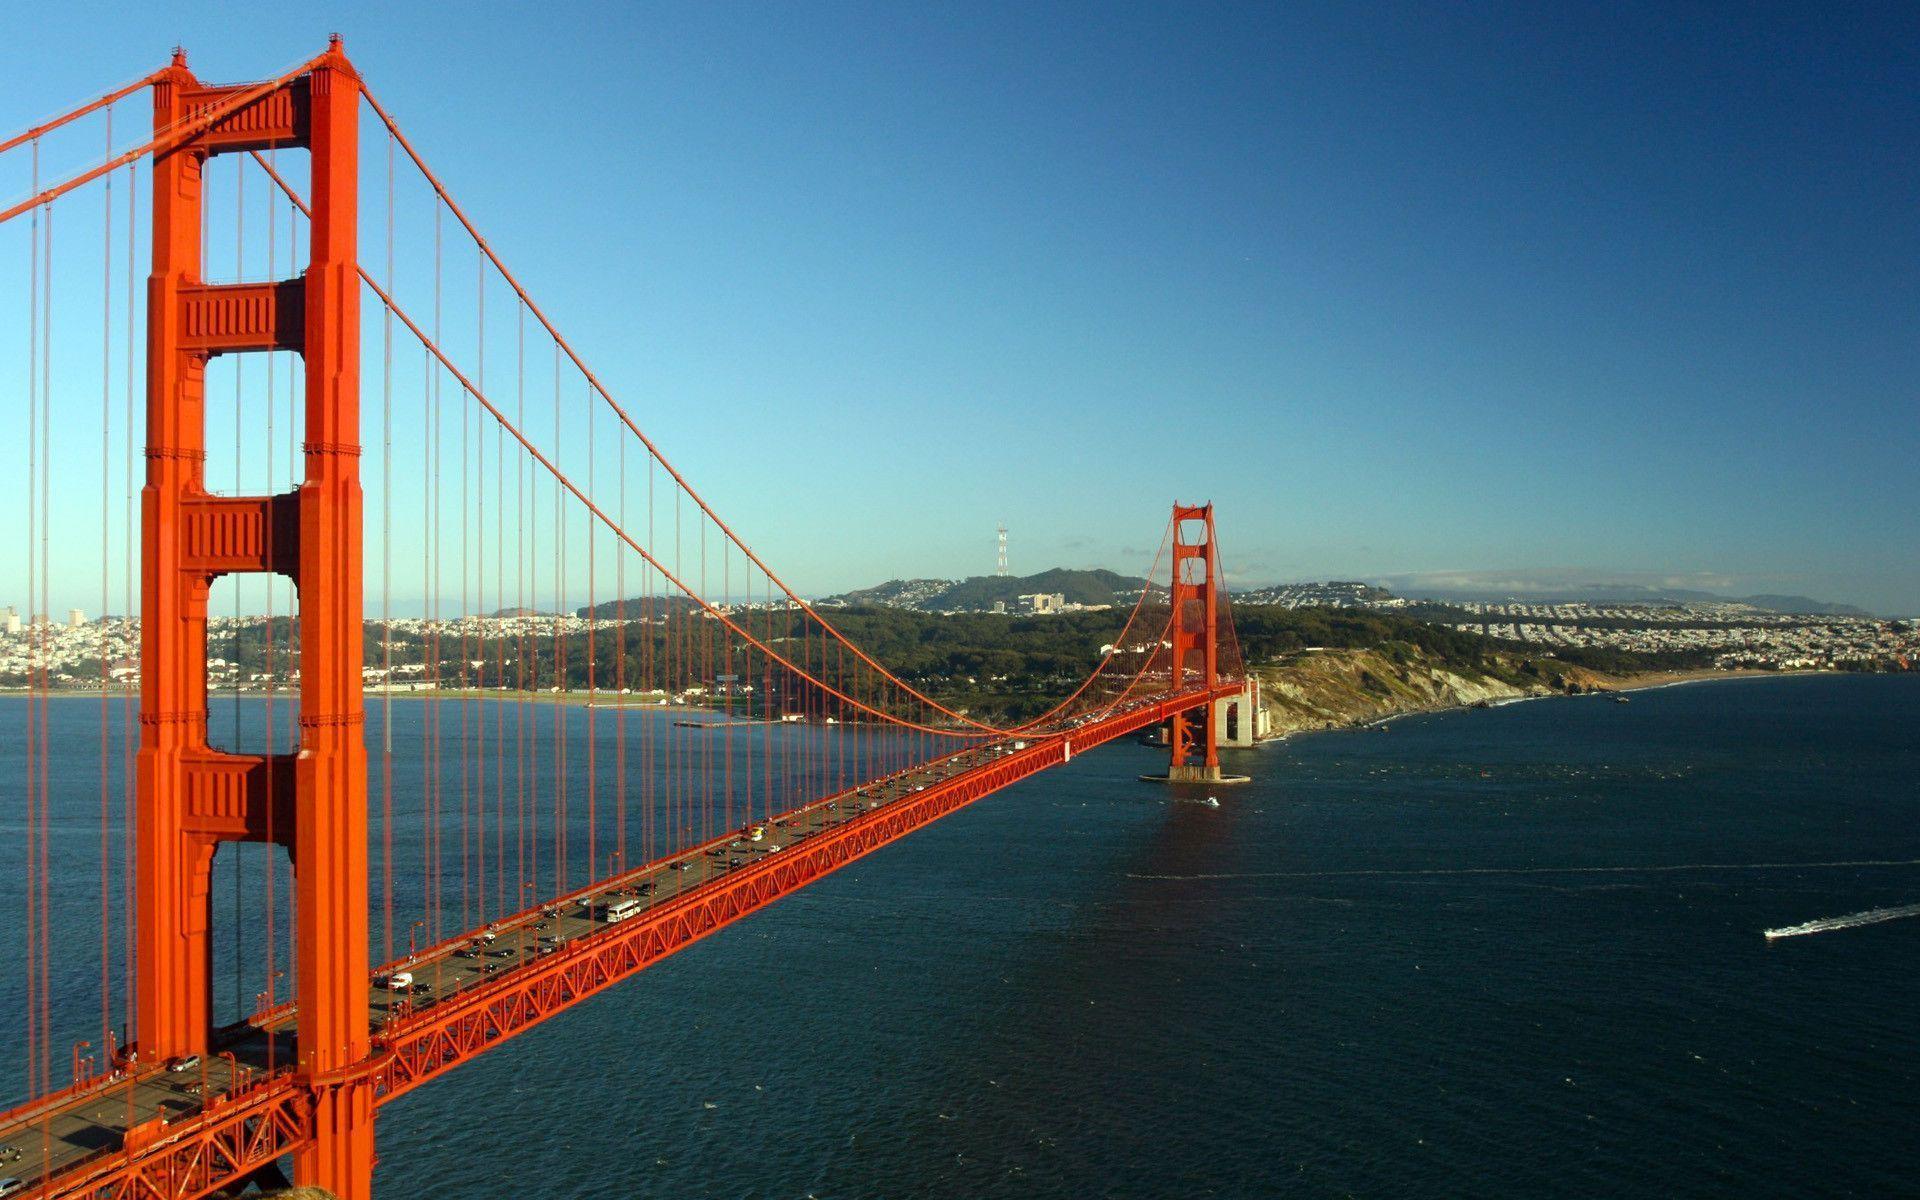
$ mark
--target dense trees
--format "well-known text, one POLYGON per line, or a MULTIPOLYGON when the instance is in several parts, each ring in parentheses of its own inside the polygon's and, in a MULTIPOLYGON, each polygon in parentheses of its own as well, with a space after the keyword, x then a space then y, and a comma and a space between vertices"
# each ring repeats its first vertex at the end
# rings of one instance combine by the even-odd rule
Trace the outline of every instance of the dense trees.
MULTIPOLYGON (((680 605, 651 609, 652 620, 600 624, 591 639, 579 631, 498 637, 481 627, 443 627, 437 637, 414 628, 393 642, 392 664, 417 669, 396 676, 433 680, 443 687, 528 687, 536 690, 628 687, 678 691, 695 686, 724 691, 725 675, 754 686, 754 708, 801 707, 819 699, 803 681, 718 622, 680 605)), ((933 615, 894 607, 832 609, 830 619, 856 645, 928 695, 987 717, 1024 717, 1043 710, 1087 677, 1128 619, 1125 609, 1031 617, 988 614, 933 615)), ((1566 649, 1544 659, 1538 650, 1386 612, 1351 608, 1288 608, 1240 605, 1231 614, 1244 659, 1250 665, 1275 662, 1310 649, 1371 649, 1401 663, 1421 661, 1524 683, 1572 664, 1614 673, 1701 665, 1690 656, 1636 654, 1614 650, 1566 649)), ((847 655, 798 610, 737 612, 733 619, 802 668, 828 678, 846 678, 847 655)), ((265 668, 270 645, 283 673, 295 633, 286 619, 244 627, 220 645, 241 668, 241 680, 265 668)), ((384 662, 380 627, 369 623, 369 666, 384 662)))

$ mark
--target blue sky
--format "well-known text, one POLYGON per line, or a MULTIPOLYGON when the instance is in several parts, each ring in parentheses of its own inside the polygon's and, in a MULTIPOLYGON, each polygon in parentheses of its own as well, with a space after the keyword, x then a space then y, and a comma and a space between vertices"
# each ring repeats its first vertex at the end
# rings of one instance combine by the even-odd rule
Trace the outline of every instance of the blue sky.
MULTIPOLYGON (((299 5, 297 17, 251 5, 71 5, 16 13, 0 128, 9 132, 155 66, 178 40, 206 80, 260 77, 317 50, 336 28, 367 79, 590 362, 714 505, 802 591, 825 592, 896 576, 990 572, 996 523, 1008 523, 1016 570, 1079 564, 1144 569, 1173 498, 1215 500, 1228 567, 1242 580, 1550 572, 1808 593, 1894 612, 1920 612, 1920 385, 1920 20, 1911 8, 1727 6, 505 5, 299 5)), ((17 379, 20 347, 6 345, 0 371, 17 379)))

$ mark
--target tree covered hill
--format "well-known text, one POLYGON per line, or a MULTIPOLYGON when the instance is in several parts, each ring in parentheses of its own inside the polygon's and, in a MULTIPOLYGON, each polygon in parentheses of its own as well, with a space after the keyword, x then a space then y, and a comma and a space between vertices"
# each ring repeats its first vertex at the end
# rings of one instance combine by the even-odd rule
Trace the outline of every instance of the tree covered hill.
POLYGON ((827 598, 820 603, 846 607, 878 606, 928 612, 987 612, 997 601, 1012 609, 1021 595, 1061 594, 1069 604, 1131 606, 1148 581, 1104 569, 1078 569, 1056 568, 1026 576, 976 576, 957 581, 933 579, 897 580, 827 598))

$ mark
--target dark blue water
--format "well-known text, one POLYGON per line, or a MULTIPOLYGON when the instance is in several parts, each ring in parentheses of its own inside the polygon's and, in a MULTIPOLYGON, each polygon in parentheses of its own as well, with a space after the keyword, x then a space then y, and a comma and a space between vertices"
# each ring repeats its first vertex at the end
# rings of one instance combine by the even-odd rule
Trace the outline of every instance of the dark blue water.
MULTIPOLYGON (((1704 684, 1639 694, 1630 705, 1568 698, 1395 722, 1391 731, 1317 735, 1233 758, 1254 780, 1209 810, 1134 779, 1161 760, 1152 750, 1116 744, 974 806, 707 940, 382 1111, 382 1194, 636 1197, 1779 1196, 1912 1194, 1910 1142, 1920 1110, 1920 919, 1766 942, 1761 930, 1920 899, 1920 679, 1812 677, 1704 684)), ((76 775, 76 861, 86 862, 90 783, 76 775)))
MULTIPOLYGON (((575 704, 400 698, 389 705, 374 697, 368 704, 371 961, 390 961, 615 872, 708 840, 721 832, 962 744, 860 725, 687 727, 713 715, 673 709, 592 709, 575 704)), ((52 1087, 68 1083, 76 1042, 102 1047, 108 1025, 122 1042, 127 1028, 125 840, 127 706, 120 697, 64 695, 47 699, 46 890, 53 934, 47 953, 52 1087), (107 1013, 102 1007, 102 924, 107 930, 107 1013), (103 922, 102 851, 107 865, 103 922)), ((212 1012, 218 1026, 289 995, 295 933, 290 860, 284 848, 223 843, 215 855, 211 879, 212 1012)), ((26 880, 30 837, 25 819, 28 700, 15 694, 0 702, 0 913, 0 1047, 26 1047, 26 880)), ((228 695, 212 698, 208 737, 220 748, 251 753, 290 750, 298 721, 290 700, 228 695)), ((28 1094, 24 1054, 0 1050, 0 1110, 28 1094)))
POLYGON ((1920 866, 1760 866, 1920 859, 1920 679, 1808 678, 1704 684, 1638 695, 1630 705, 1560 699, 1397 722, 1392 732, 1319 735, 1237 758, 1257 779, 1208 810, 1133 780, 1155 755, 1118 745, 990 799, 721 934, 385 1111, 380 1130, 386 1194, 781 1197, 1470 1196, 1779 1196, 1912 1194, 1912 1132, 1920 1115, 1920 919, 1766 943, 1763 928, 1920 900, 1920 866))

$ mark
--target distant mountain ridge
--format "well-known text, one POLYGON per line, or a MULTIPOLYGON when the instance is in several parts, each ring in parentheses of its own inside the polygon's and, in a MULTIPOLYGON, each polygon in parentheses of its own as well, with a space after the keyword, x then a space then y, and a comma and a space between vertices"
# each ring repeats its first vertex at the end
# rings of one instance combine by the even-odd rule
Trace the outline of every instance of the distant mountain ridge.
POLYGON ((1401 585, 1402 593, 1420 599, 1490 603, 1564 604, 1569 603, 1650 605, 1692 603, 1742 604, 1764 611, 1781 614, 1867 617, 1874 614, 1858 607, 1791 594, 1761 594, 1739 597, 1695 589, 1627 584, 1585 584, 1537 588, 1437 587, 1409 583, 1401 585))

